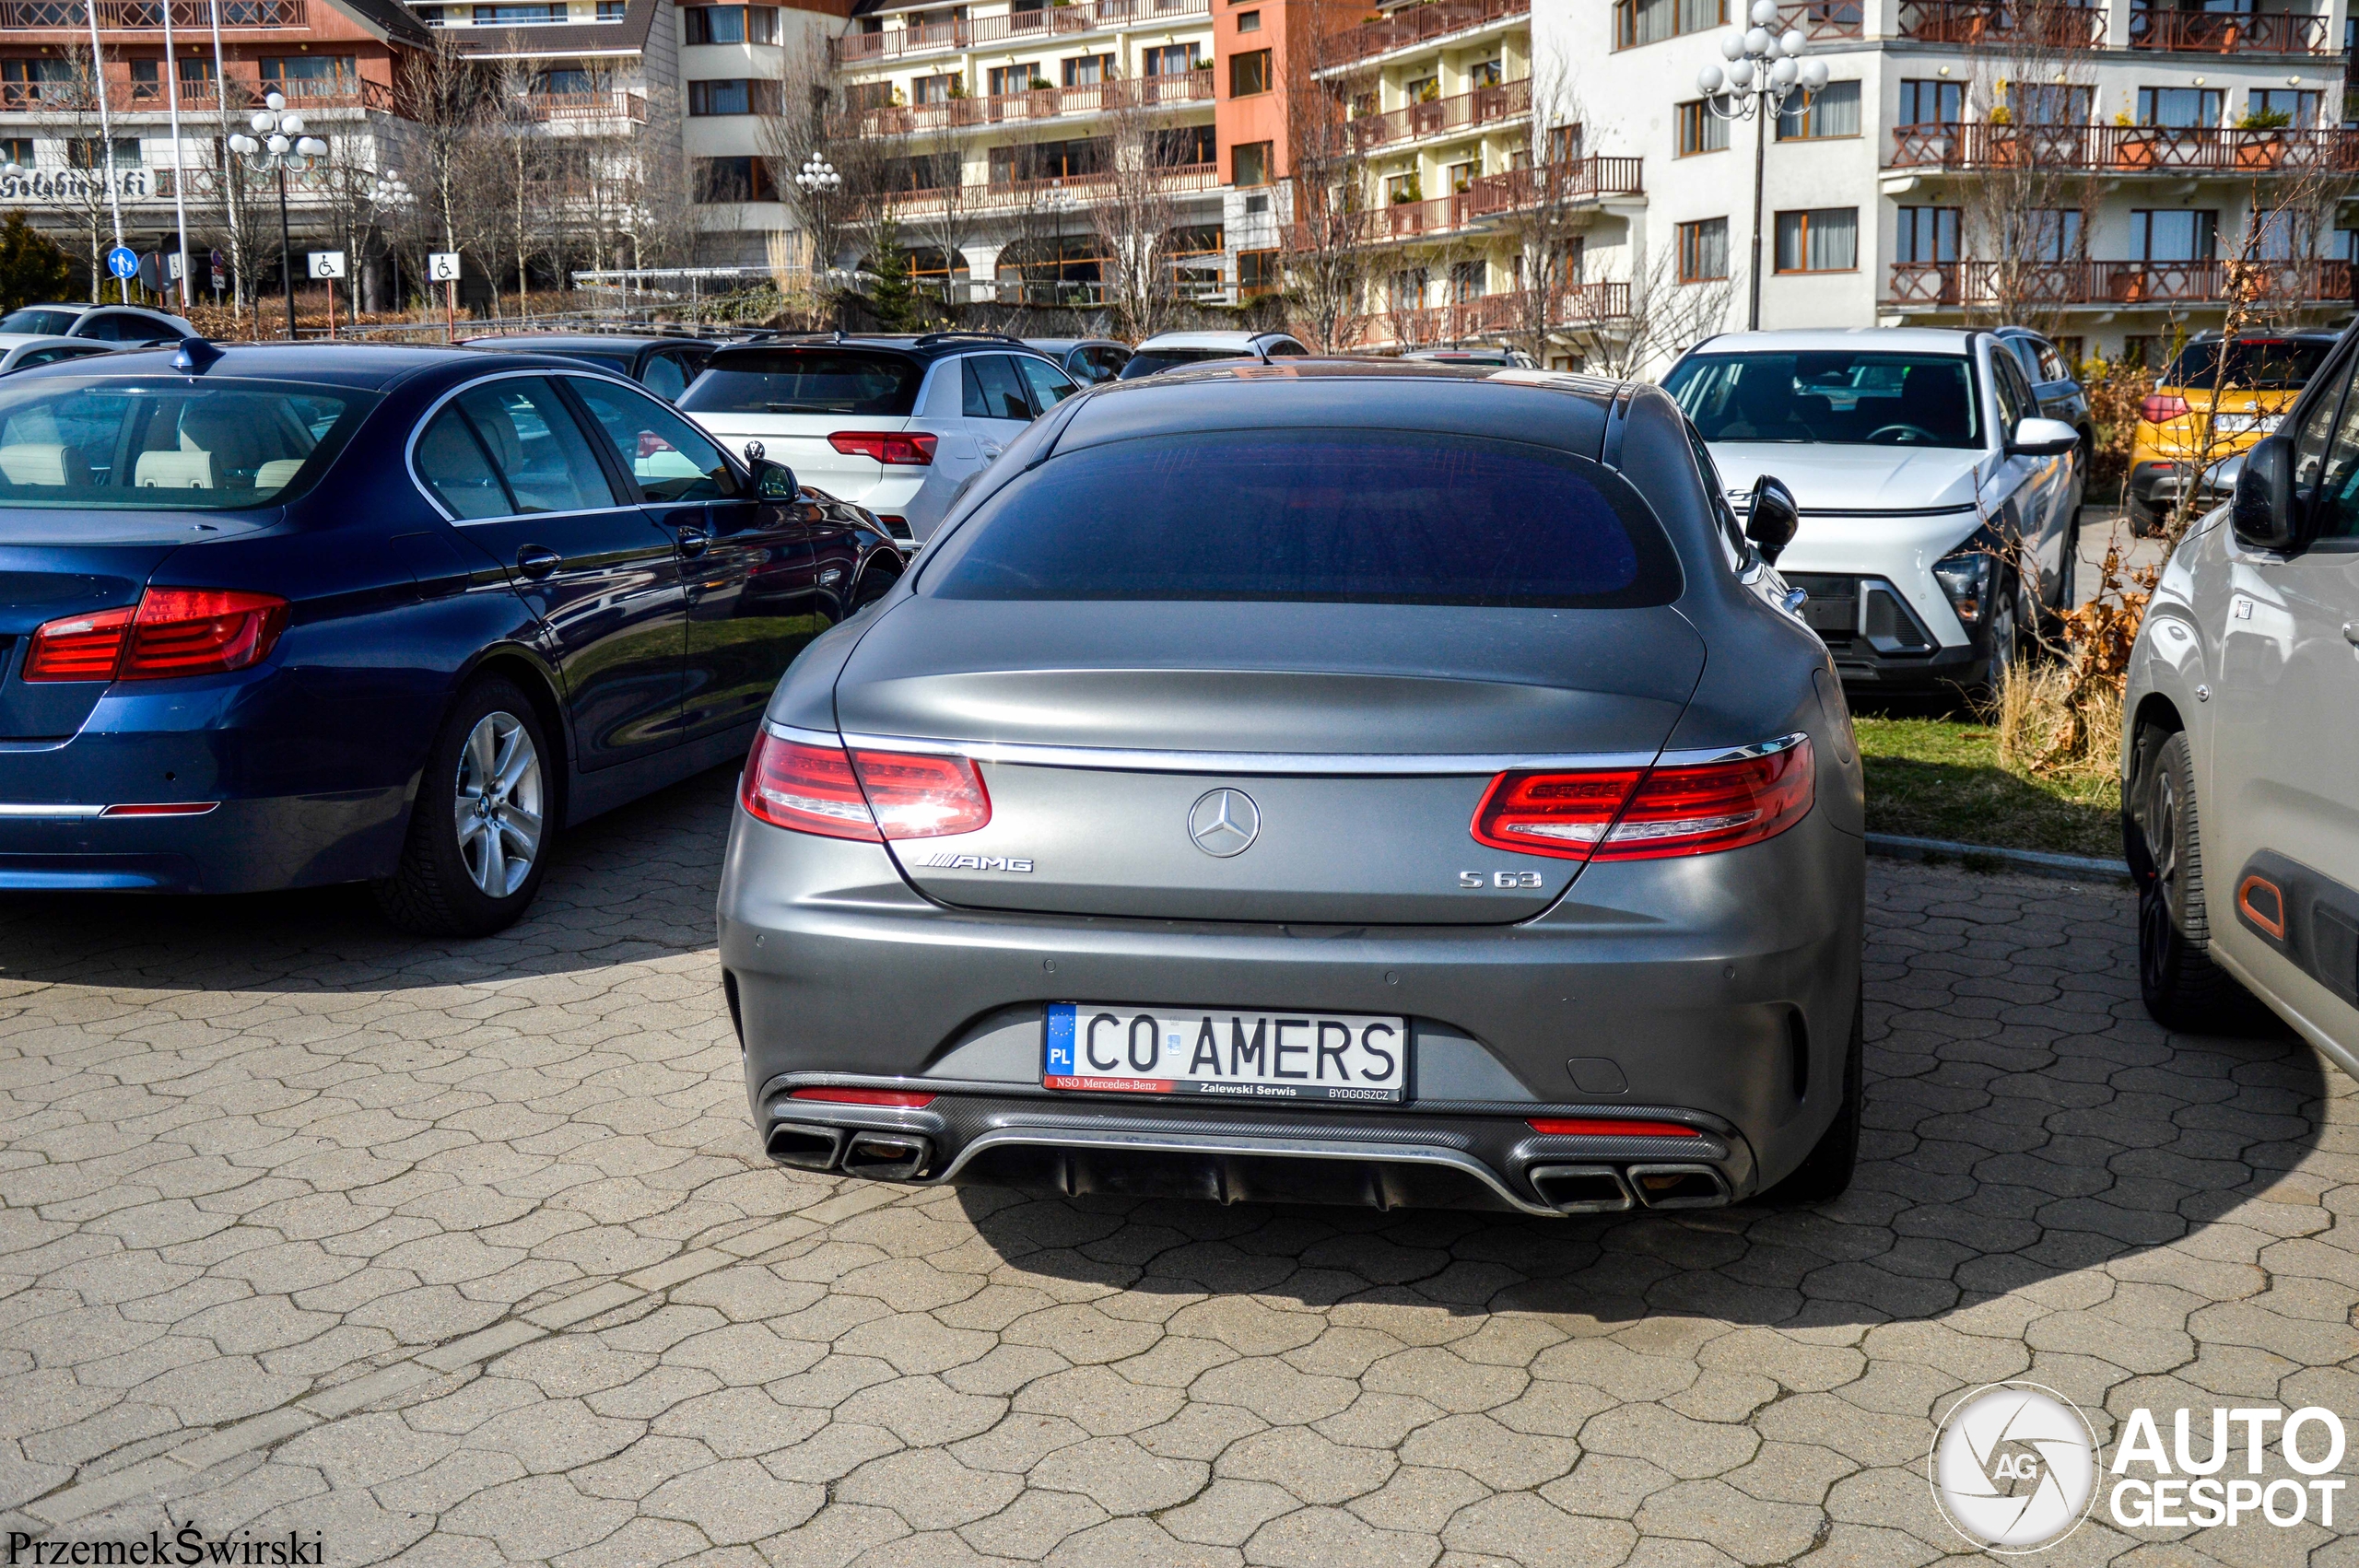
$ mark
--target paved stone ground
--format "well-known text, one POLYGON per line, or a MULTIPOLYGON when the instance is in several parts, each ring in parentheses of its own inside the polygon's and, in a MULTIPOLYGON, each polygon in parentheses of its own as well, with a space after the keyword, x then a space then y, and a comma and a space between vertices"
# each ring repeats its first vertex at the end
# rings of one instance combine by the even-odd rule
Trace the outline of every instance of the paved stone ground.
MULTIPOLYGON (((2127 894, 1877 864, 1868 976, 1872 1145, 1854 1192, 1823 1211, 1737 1211, 1579 1222, 1100 1201, 844 1185, 780 1174, 757 1159, 708 940, 727 776, 708 776, 574 837, 534 920, 500 939, 442 949, 393 939, 348 895, 210 903, 0 901, 0 1526, 79 1540, 175 1527, 319 1533, 327 1561, 952 1564, 993 1558, 1078 1563, 1483 1564, 1923 1563, 1960 1550, 1924 1484, 1932 1415, 1979 1382, 2029 1375, 2079 1400, 2107 1438, 2131 1406, 2319 1405, 2353 1414, 2359 1261, 2337 1217, 2354 1203, 2354 1086, 2290 1039, 2170 1039, 2137 1006, 2127 894)), ((2123 1531, 2096 1517, 2047 1562, 2359 1562, 2337 1530, 2123 1531)))

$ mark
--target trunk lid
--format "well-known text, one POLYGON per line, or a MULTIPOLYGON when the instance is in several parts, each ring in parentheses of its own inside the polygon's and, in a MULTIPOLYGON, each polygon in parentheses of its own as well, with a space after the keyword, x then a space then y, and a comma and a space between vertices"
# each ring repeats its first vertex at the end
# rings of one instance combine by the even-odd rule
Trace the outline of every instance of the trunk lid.
POLYGON ((741 456, 747 440, 761 441, 766 458, 793 469, 798 480, 846 500, 859 502, 886 474, 886 467, 873 457, 839 451, 827 439, 836 432, 896 433, 908 429, 913 422, 910 417, 839 415, 780 415, 692 412, 692 418, 726 448, 741 456))
POLYGON ((906 876, 944 903, 1080 915, 1332 923, 1484 923, 1527 919, 1564 892, 1579 863, 1485 848, 1468 828, 1493 776, 1517 759, 1579 754, 1652 756, 1676 723, 1704 664, 1703 641, 1673 609, 1506 611, 1428 605, 957 601, 921 597, 906 601, 863 638, 837 685, 837 716, 846 735, 937 742, 975 758, 992 801, 991 823, 977 833, 893 844, 906 876), (1106 648, 1122 648, 1121 668, 1107 667, 1106 648))
POLYGON ((22 677, 27 649, 33 630, 53 620, 135 603, 158 566, 182 543, 250 531, 252 525, 235 519, 168 513, 79 512, 25 509, 0 510, 0 741, 63 739, 75 733, 108 687, 104 681, 26 683, 22 677))

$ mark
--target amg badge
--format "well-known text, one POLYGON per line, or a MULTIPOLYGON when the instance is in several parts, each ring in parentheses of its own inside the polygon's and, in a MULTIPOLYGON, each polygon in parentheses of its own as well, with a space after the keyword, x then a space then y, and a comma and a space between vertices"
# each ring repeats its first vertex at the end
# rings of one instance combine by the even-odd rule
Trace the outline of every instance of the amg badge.
POLYGON ((938 852, 916 861, 920 867, 1023 873, 1034 872, 1033 859, 1001 856, 957 855, 945 852, 938 852))

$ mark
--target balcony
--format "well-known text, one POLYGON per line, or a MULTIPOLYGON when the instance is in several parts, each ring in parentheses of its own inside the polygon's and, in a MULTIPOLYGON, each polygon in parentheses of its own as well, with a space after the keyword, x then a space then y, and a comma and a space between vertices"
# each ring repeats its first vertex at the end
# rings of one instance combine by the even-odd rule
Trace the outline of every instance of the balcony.
POLYGON ((1592 157, 1544 169, 1527 169, 1478 177, 1463 191, 1444 198, 1400 203, 1359 216, 1367 239, 1372 242, 1415 239, 1483 228, 1546 202, 1568 205, 1613 196, 1643 194, 1640 158, 1592 157))
MULTIPOLYGON (((306 112, 346 109, 391 112, 395 103, 392 87, 364 78, 341 76, 315 79, 263 80, 259 77, 232 75, 228 80, 229 111, 236 114, 260 103, 267 91, 280 91, 291 108, 306 112)), ((73 115, 96 113, 97 96, 76 82, 0 83, 0 113, 73 115)), ((106 75, 107 99, 113 112, 134 114, 163 113, 170 104, 162 82, 135 82, 124 69, 111 63, 106 75)), ((217 114, 220 108, 214 81, 182 81, 178 102, 182 114, 217 114)))
POLYGON ((619 90, 532 95, 523 99, 523 117, 534 123, 558 125, 611 123, 642 125, 648 121, 644 94, 619 90))
MULTIPOLYGON (((54 29, 75 30, 87 38, 90 17, 83 0, 0 0, 0 33, 54 29)), ((299 29, 308 26, 307 0, 219 0, 219 25, 225 32, 259 29, 299 29)), ((162 0, 95 0, 96 18, 101 32, 162 30, 162 0)), ((170 0, 174 29, 209 33, 215 15, 211 0, 170 0)))
POLYGON ((2130 38, 2132 48, 2209 53, 2327 54, 2340 52, 2330 48, 2329 22, 2327 17, 2287 13, 2241 15, 2139 8, 2130 13, 2130 38))
POLYGON ((2040 6, 2025 9, 2005 0, 1902 0, 1899 9, 1898 36, 1922 41, 1967 45, 2007 42, 2036 48, 2068 50, 2094 47, 2104 40, 2105 13, 2100 6, 2079 5, 2040 6))
POLYGON ((2217 174, 2243 177, 2268 173, 2359 172, 2359 130, 2320 130, 2093 126, 2006 126, 1977 123, 1895 127, 1889 168, 1975 170, 2034 168, 2113 173, 2217 174))
POLYGON ((1061 88, 1049 88, 908 106, 886 106, 829 115, 827 127, 829 136, 888 136, 963 127, 1021 123, 1104 112, 1124 108, 1163 106, 1211 100, 1214 93, 1213 71, 1209 68, 1173 75, 1149 76, 1061 88))
POLYGON ((1543 320, 1549 328, 1580 327, 1628 318, 1630 285, 1623 281, 1576 285, 1555 293, 1543 316, 1534 310, 1537 291, 1514 291, 1493 294, 1445 306, 1386 313, 1386 321, 1402 345, 1447 344, 1529 331, 1543 320))
MULTIPOLYGON (((976 215, 1003 212, 1080 210, 1100 205, 1115 193, 1116 176, 1110 171, 977 185, 905 190, 888 193, 884 200, 898 217, 945 206, 955 198, 960 211, 976 215)), ((1167 193, 1184 194, 1214 191, 1219 184, 1216 164, 1175 165, 1163 172, 1157 187, 1167 193)))
POLYGON ((1525 115, 1532 106, 1532 84, 1528 78, 1451 97, 1440 98, 1373 115, 1364 115, 1349 123, 1356 147, 1362 152, 1400 142, 1415 140, 1525 115))
POLYGON ((1943 309, 1987 308, 2003 303, 2016 307, 2171 305, 2225 302, 2232 298, 2341 303, 2352 299, 2352 265, 2348 261, 2317 258, 2254 264, 2217 262, 2083 261, 2005 263, 1984 261, 1894 263, 1888 300, 1894 306, 1943 309))
MULTIPOLYGON (((1717 32, 1731 23, 1731 8, 1727 1, 1699 6, 1675 0, 1642 14, 1637 0, 1615 0, 1613 9, 1614 47, 1617 52, 1700 32, 1717 32)), ((1864 37, 1864 0, 1783 0, 1779 6, 1779 32, 1800 28, 1813 41, 1864 37)), ((1748 8, 1740 5, 1734 8, 1741 13, 1748 8)))
POLYGON ((1151 26, 1211 14, 1210 0, 1092 0, 1080 4, 1054 4, 995 15, 868 32, 847 33, 829 41, 830 58, 839 65, 858 65, 915 54, 1015 41, 1024 43, 1116 29, 1151 26))
POLYGON ((1393 52, 1531 13, 1531 0, 1430 0, 1426 3, 1405 6, 1381 18, 1337 32, 1332 40, 1321 65, 1322 70, 1361 62, 1393 52))

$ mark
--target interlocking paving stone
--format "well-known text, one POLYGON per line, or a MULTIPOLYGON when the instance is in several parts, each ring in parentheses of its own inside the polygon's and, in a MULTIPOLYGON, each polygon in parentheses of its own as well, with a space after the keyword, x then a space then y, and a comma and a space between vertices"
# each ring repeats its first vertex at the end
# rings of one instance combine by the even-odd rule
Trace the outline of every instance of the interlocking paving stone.
MULTIPOLYGON (((566 840, 534 917, 496 939, 442 945, 400 938, 350 892, 217 901, 0 900, 0 1527, 72 1539, 180 1527, 320 1530, 334 1562, 937 1564, 988 1562, 1683 1568, 1727 1562, 1907 1565, 1967 1558, 1923 1484, 1933 1418, 1977 1384, 2025 1375, 2065 1390, 2109 1438, 2131 1407, 2320 1403, 2359 1416, 2359 1255, 2340 1225, 2359 1205, 2359 1095, 2293 1037, 2174 1038, 2138 1006, 2127 894, 1879 861, 1870 869, 1868 1138, 1855 1189, 1828 1207, 1543 1220, 912 1190, 776 1171, 756 1150, 710 947, 710 911, 732 781, 722 772, 613 814, 566 840)), ((2359 1565, 2338 1529, 2123 1530, 2098 1512, 2054 1562, 2359 1565)))

